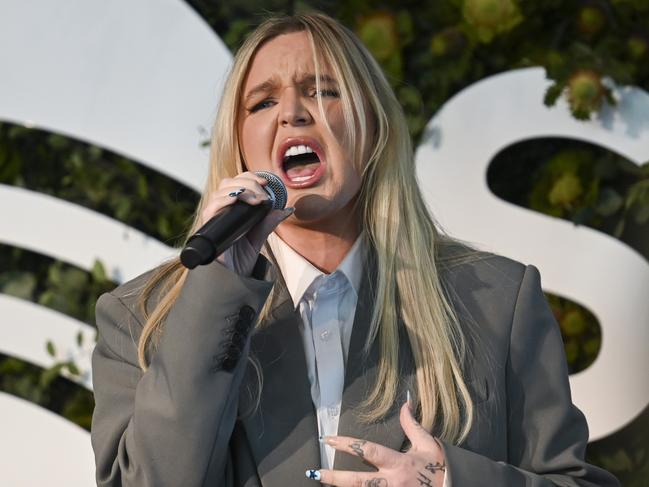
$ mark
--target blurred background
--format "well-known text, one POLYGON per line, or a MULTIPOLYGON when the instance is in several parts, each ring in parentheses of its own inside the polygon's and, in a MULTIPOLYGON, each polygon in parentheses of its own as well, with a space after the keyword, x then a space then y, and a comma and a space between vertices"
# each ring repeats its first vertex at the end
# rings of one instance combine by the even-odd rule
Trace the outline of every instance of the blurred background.
MULTIPOLYGON (((227 63, 248 32, 269 14, 319 10, 336 17, 356 33, 379 61, 406 113, 415 147, 433 143, 429 123, 450 99, 488 77, 533 67, 542 69, 548 81, 534 102, 545 110, 562 105, 573 123, 603 126, 614 117, 625 87, 634 87, 639 98, 649 91, 649 0, 593 0, 279 1, 158 0, 137 7, 117 1, 108 14, 100 2, 32 2, 0 0, 0 79, 0 304, 0 412, 3 428, 14 428, 12 435, 0 435, 3 452, 38 455, 40 445, 21 445, 21 436, 33 434, 36 442, 60 449, 68 466, 93 461, 66 444, 67 433, 45 439, 46 429, 29 434, 31 412, 13 419, 15 409, 36 406, 34 419, 44 411, 80 430, 89 430, 93 406, 88 360, 94 337, 94 304, 99 295, 167 257, 182 241, 197 203, 205 168, 210 129, 227 63), (136 58, 128 71, 101 52, 112 52, 117 38, 129 52, 153 38, 153 30, 163 33, 148 55, 136 58), (174 126, 155 125, 171 119, 189 133, 187 154, 174 151, 174 126), (122 86, 127 99, 149 101, 129 104, 108 96, 109 80, 122 86), (66 27, 81 19, 88 25, 77 32, 96 43, 75 43, 66 27), (157 52, 177 50, 176 64, 157 71, 157 52), (76 259, 81 251, 56 250, 74 240, 77 249, 106 246, 106 251, 76 259), (102 78, 86 73, 82 59, 103 64, 102 78), (138 21, 121 32, 104 27, 123 18, 138 21), (122 244, 136 262, 109 256, 122 244), (36 59, 48 65, 35 75, 36 59), (58 50, 62 46, 74 46, 74 54, 58 50), (80 84, 92 97, 80 97, 80 84), (113 244, 102 232, 122 240, 113 244), (74 218, 76 231, 64 226, 74 218), (189 160, 199 169, 190 175, 189 160), (202 88, 193 94, 194 80, 202 88), (83 224, 88 214, 94 222, 83 224)), ((600 233, 648 262, 649 253, 649 111, 636 112, 636 125, 625 130, 631 144, 644 139, 645 157, 632 159, 591 137, 545 136, 516 141, 490 158, 486 173, 480 175, 495 199, 600 233)), ((588 445, 588 460, 613 472, 625 487, 649 486, 649 407, 588 445)), ((571 375, 584 371, 595 362, 607 336, 592 304, 548 291, 548 297, 561 328, 571 375)), ((636 323, 612 322, 606 329, 649 329, 649 315, 645 314, 636 323)), ((471 116, 491 124, 498 115, 498 100, 490 100, 494 113, 482 113, 477 105, 471 116)), ((569 261, 575 248, 553 249, 569 261)), ((591 278, 605 281, 594 259, 591 278)), ((634 372, 649 383, 649 368, 634 372)), ((633 106, 647 108, 646 98, 640 98, 633 106)), ((612 288, 624 287, 624 281, 609 282, 612 288)), ((649 298, 649 287, 634 295, 649 298)), ((604 383, 598 394, 608 394, 604 383)), ((83 432, 79 445, 88 439, 83 432)))

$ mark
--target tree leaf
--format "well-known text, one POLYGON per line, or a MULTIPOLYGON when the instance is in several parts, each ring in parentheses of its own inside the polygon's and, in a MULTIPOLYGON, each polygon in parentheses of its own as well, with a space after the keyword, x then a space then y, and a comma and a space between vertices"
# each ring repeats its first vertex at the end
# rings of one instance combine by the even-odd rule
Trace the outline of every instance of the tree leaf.
POLYGON ((50 340, 49 339, 46 343, 46 349, 49 356, 54 357, 56 356, 56 349, 54 343, 50 340))
POLYGON ((566 173, 555 182, 548 195, 548 199, 551 204, 566 206, 571 204, 582 194, 583 190, 582 183, 578 177, 570 173, 566 173))
POLYGON ((92 278, 93 276, 94 281, 101 282, 109 281, 108 280, 103 264, 99 260, 95 260, 91 272, 92 278))
POLYGON ((553 83, 546 91, 543 102, 546 106, 550 107, 555 105, 563 90, 563 85, 558 83, 553 83))
POLYGON ((71 361, 66 363, 67 368, 70 374, 74 375, 75 376, 79 376, 81 372, 80 371, 78 367, 74 362, 71 361))

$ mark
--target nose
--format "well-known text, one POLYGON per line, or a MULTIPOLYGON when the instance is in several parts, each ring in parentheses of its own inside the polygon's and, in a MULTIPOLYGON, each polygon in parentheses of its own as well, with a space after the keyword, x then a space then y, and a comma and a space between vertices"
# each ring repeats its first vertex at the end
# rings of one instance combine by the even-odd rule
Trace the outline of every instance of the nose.
POLYGON ((281 126, 303 126, 312 123, 313 119, 309 111, 303 102, 299 92, 293 88, 288 88, 283 93, 280 101, 281 107, 279 112, 280 122, 281 126))

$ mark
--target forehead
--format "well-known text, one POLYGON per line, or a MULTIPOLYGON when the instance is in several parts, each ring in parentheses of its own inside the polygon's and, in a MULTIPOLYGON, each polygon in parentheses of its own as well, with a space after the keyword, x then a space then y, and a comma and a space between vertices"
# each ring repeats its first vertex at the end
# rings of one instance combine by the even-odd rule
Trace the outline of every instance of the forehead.
MULTIPOLYGON (((302 31, 280 35, 263 44, 257 51, 251 61, 244 86, 244 91, 259 83, 272 79, 293 79, 296 75, 315 74, 315 68, 310 41, 307 33, 302 31)), ((321 59, 321 70, 327 73, 326 63, 321 59)))

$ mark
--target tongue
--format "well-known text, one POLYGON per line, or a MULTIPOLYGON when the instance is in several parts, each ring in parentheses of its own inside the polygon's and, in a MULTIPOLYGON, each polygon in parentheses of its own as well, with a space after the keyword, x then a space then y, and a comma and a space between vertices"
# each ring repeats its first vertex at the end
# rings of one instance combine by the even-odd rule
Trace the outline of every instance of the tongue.
POLYGON ((286 173, 288 177, 292 180, 298 178, 302 179, 307 178, 311 176, 315 173, 317 169, 320 164, 319 160, 318 162, 314 162, 292 166, 286 169, 286 173))

